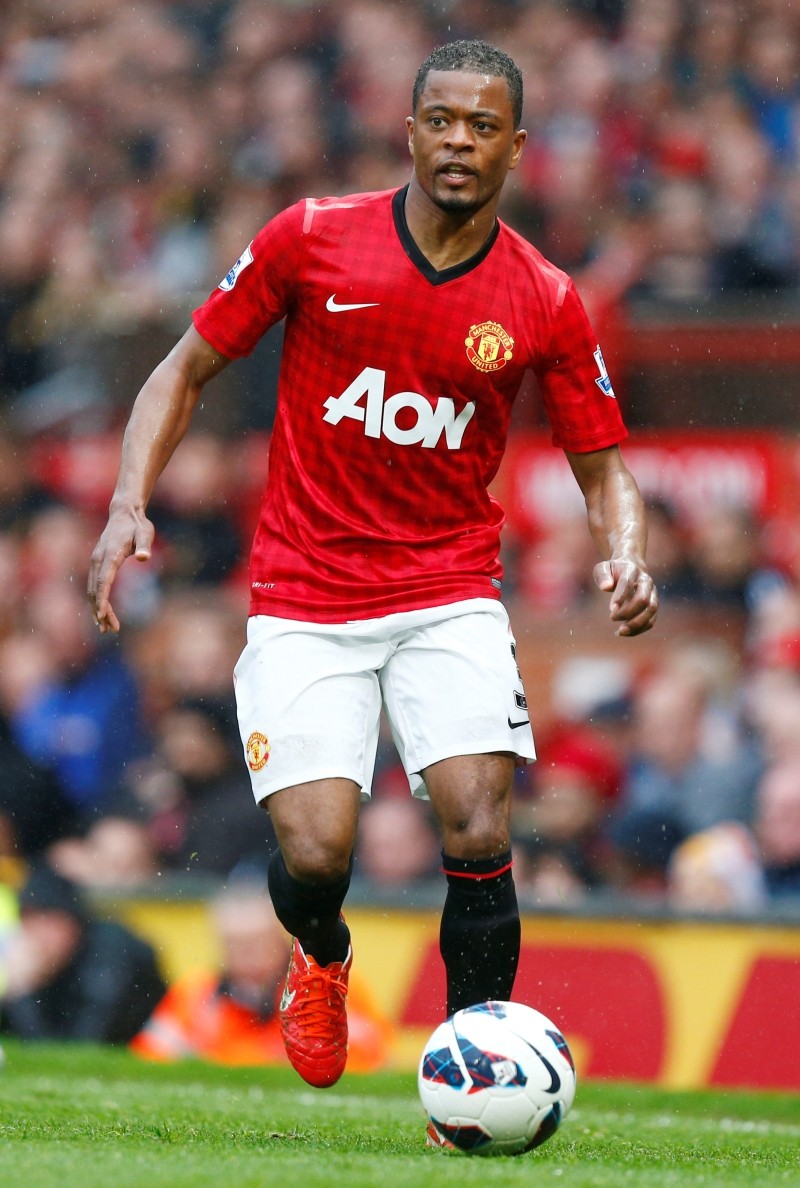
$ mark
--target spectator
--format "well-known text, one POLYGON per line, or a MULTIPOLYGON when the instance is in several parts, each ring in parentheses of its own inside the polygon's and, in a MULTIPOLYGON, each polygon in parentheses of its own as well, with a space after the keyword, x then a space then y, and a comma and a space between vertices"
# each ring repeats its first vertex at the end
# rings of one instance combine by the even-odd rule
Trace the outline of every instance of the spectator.
POLYGON ((664 869, 673 846, 685 837, 724 821, 737 820, 747 824, 752 820, 754 796, 762 764, 758 751, 747 737, 736 733, 734 718, 714 705, 713 670, 699 645, 675 653, 643 682, 634 697, 632 711, 632 752, 620 803, 611 823, 610 838, 624 854, 637 860, 646 854, 648 863, 664 869))
POLYGON ((112 815, 132 816, 144 825, 161 863, 171 870, 227 877, 235 872, 265 873, 273 839, 267 818, 252 801, 247 772, 241 760, 241 746, 228 705, 205 699, 183 699, 162 714, 156 727, 156 750, 150 762, 132 766, 109 805, 112 815))
POLYGON ((619 790, 622 773, 620 762, 610 745, 585 724, 564 722, 553 726, 540 745, 538 761, 534 770, 532 795, 518 797, 512 816, 512 832, 521 852, 519 883, 541 903, 563 903, 579 899, 589 890, 602 884, 606 876, 606 857, 603 828, 619 790))
MULTIPOLYGON (((275 916, 269 897, 258 885, 232 885, 211 904, 212 921, 220 951, 220 968, 191 971, 175 981, 130 1046, 142 1058, 165 1061, 194 1057, 228 1065, 285 1064, 286 1058, 277 1019, 277 1005, 289 955, 289 940, 275 916)), ((356 976, 351 984, 348 1008, 350 1071, 372 1071, 385 1066, 390 1053, 391 1037, 388 1025, 379 1015, 356 976)))
POLYGON ((189 699, 181 702, 161 719, 158 730, 158 747, 170 770, 179 777, 184 793, 182 825, 176 833, 171 863, 179 869, 194 870, 228 876, 242 866, 265 872, 270 850, 270 831, 262 813, 248 795, 248 778, 241 757, 241 745, 225 709, 206 702, 189 699))
POLYGON ((360 820, 354 874, 374 888, 389 888, 405 894, 417 883, 436 877, 441 865, 438 837, 428 806, 410 798, 405 777, 405 794, 388 794, 379 784, 374 799, 364 808, 360 820))
POLYGON ((38 857, 54 842, 69 835, 77 825, 77 814, 52 773, 32 762, 16 743, 7 718, 0 709, 0 857, 31 859, 38 857))
POLYGON ((53 498, 40 483, 34 474, 29 443, 9 430, 0 428, 0 532, 15 531, 19 533, 27 530, 33 517, 53 504, 53 498))
POLYGON ((95 377, 102 401, 109 402, 95 340, 102 328, 170 320, 187 288, 205 290, 216 275, 214 233, 240 207, 243 190, 259 185, 250 233, 265 221, 264 183, 279 207, 302 192, 342 192, 390 186, 405 158, 404 139, 396 135, 407 107, 405 80, 430 45, 459 36, 486 36, 514 50, 532 81, 525 120, 536 140, 513 207, 538 224, 534 238, 555 261, 576 271, 602 257, 610 230, 652 211, 660 246, 651 265, 643 257, 624 282, 679 301, 702 301, 719 291, 796 285, 799 259, 792 245, 798 153, 797 25, 791 14, 757 5, 688 5, 677 0, 604 6, 558 3, 440 6, 409 0, 401 9, 368 1, 321 9, 233 0, 204 5, 139 3, 134 10, 117 3, 70 11, 63 20, 28 0, 7 0, 0 18, 3 52, 0 82, 0 123, 15 132, 0 143, 0 185, 5 196, 0 228, 0 380, 11 395, 78 363, 95 377), (667 235, 678 225, 692 252, 667 235), (311 110, 325 113, 322 124, 308 123, 311 110))
POLYGON ((91 618, 76 586, 63 581, 50 581, 34 588, 27 600, 28 619, 44 651, 38 678, 30 668, 31 683, 9 712, 15 739, 31 760, 53 771, 66 797, 81 816, 88 818, 100 809, 128 763, 143 752, 144 741, 137 682, 120 648, 100 646, 90 630, 91 618))
POLYGON ((767 769, 758 787, 754 827, 758 841, 768 889, 772 896, 800 896, 800 758, 796 758, 774 764, 767 769))
POLYGON ((644 291, 671 303, 696 304, 706 301, 714 284, 712 264, 713 238, 707 195, 704 185, 694 179, 673 178, 663 181, 652 198, 652 231, 654 250, 640 283, 644 291))
POLYGON ((538 539, 524 547, 516 566, 516 576, 520 593, 528 603, 541 612, 561 611, 579 604, 591 594, 585 575, 591 572, 594 561, 594 545, 585 532, 584 518, 575 510, 563 511, 552 522, 544 525, 538 539))
POLYGON ((701 510, 692 527, 691 558, 701 586, 701 599, 707 603, 749 613, 755 611, 759 601, 776 588, 785 585, 785 578, 765 565, 762 553, 761 535, 757 522, 747 510, 739 507, 712 506, 701 510))
POLYGON ((125 1044, 136 1034, 166 990, 151 947, 121 924, 92 918, 74 885, 43 864, 34 867, 19 894, 20 926, 9 945, 5 962, 5 985, 0 1006, 0 1030, 26 1040, 78 1040, 125 1044))
POLYGON ((159 526, 159 537, 166 554, 162 559, 161 574, 163 586, 179 588, 194 585, 216 586, 224 582, 236 567, 242 547, 236 513, 234 484, 230 481, 231 467, 224 441, 208 433, 196 433, 187 437, 159 485, 153 513, 159 526))
POLYGON ((137 638, 135 650, 132 654, 148 720, 153 722, 179 701, 186 699, 203 700, 213 705, 234 707, 230 671, 241 646, 241 624, 236 617, 237 607, 232 598, 230 604, 220 592, 207 588, 171 594, 159 613, 137 638))
POLYGON ((689 544, 685 528, 674 509, 665 500, 652 497, 646 500, 648 516, 648 560, 661 595, 667 601, 685 602, 700 599, 702 592, 702 586, 694 564, 689 555, 689 544))
POLYGON ((159 873, 158 855, 145 824, 122 816, 105 816, 91 825, 84 836, 68 836, 50 845, 47 852, 48 862, 58 873, 83 887, 106 891, 150 887, 159 873))
POLYGON ((724 914, 753 914, 765 908, 767 900, 767 887, 756 841, 750 830, 739 822, 721 822, 709 829, 693 834, 673 851, 668 864, 668 894, 670 905, 678 912, 724 914))

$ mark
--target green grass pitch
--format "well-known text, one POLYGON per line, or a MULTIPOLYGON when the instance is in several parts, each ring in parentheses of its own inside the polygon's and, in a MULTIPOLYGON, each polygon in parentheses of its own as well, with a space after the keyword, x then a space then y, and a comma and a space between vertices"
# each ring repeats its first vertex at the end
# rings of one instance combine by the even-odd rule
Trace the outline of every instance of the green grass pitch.
POLYGON ((0 1074, 0 1184, 15 1188, 253 1188, 277 1184, 289 1188, 431 1188, 443 1185, 496 1185, 645 1186, 800 1185, 800 1096, 725 1092, 668 1092, 644 1086, 579 1084, 575 1107, 557 1134, 539 1149, 522 1157, 485 1159, 425 1149, 423 1119, 413 1076, 407 1074, 347 1075, 332 1090, 312 1091, 289 1069, 230 1070, 201 1064, 153 1066, 138 1061, 125 1052, 90 1046, 25 1045, 5 1042, 6 1062, 0 1074))

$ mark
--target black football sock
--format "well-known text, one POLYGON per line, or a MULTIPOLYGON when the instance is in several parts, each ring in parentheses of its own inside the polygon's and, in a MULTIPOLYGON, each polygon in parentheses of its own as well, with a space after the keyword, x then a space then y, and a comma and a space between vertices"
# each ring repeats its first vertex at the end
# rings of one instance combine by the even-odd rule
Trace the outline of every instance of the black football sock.
POLYGON ((511 996, 519 958, 521 929, 518 905, 511 867, 512 859, 509 851, 495 858, 479 860, 454 859, 443 853, 443 869, 447 877, 448 889, 440 926, 440 949, 447 973, 447 1015, 470 1005, 489 1000, 508 1001, 511 996))
POLYGON ((352 856, 347 874, 329 883, 310 884, 297 881, 287 870, 282 855, 279 850, 271 857, 268 869, 268 887, 276 915, 287 932, 298 939, 306 955, 312 956, 320 966, 345 961, 350 943, 350 932, 340 913, 350 882, 352 867, 352 856))

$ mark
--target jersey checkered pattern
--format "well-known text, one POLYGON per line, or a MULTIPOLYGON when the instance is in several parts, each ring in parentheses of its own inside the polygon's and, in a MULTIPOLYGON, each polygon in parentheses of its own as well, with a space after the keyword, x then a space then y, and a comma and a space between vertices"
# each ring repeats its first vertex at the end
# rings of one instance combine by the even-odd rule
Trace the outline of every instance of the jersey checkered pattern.
POLYGON ((435 273, 408 235, 403 210, 404 191, 300 201, 265 225, 217 290, 193 315, 197 331, 219 352, 233 359, 249 353, 270 325, 286 316, 286 329, 267 485, 251 557, 251 612, 322 622, 357 620, 474 597, 498 597, 501 569, 498 558, 503 512, 487 491, 504 452, 512 404, 527 368, 537 373, 556 445, 578 453, 617 444, 626 435, 617 404, 605 385, 596 339, 570 279, 503 223, 472 261, 435 273))

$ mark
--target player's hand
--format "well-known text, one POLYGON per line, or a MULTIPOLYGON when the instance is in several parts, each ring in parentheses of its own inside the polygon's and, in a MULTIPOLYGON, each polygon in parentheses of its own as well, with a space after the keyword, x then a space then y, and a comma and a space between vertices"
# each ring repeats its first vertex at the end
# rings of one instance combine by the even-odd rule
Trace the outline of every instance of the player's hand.
POLYGON ((134 555, 138 561, 144 562, 150 559, 154 534, 154 525, 144 514, 131 509, 113 511, 92 555, 87 588, 87 593, 95 622, 103 635, 109 631, 119 632, 120 624, 110 602, 110 593, 118 570, 127 557, 134 555))
POLYGON ((658 595, 652 578, 642 566, 628 560, 612 559, 595 565, 593 573, 595 583, 601 590, 612 593, 610 604, 610 615, 612 622, 619 623, 616 634, 620 636, 634 636, 650 630, 654 623, 658 608, 658 595))

